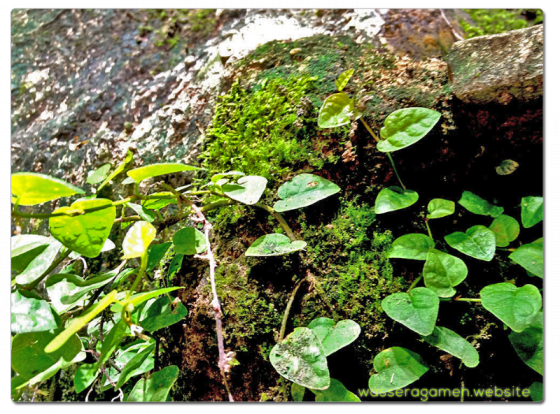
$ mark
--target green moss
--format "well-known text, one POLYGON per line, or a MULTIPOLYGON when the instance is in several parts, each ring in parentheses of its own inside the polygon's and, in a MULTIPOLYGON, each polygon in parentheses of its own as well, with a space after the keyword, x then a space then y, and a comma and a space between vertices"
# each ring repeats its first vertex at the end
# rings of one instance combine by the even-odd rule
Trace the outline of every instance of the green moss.
POLYGON ((462 19, 461 24, 466 33, 468 38, 485 35, 489 35, 502 33, 513 30, 529 27, 535 24, 542 22, 543 18, 543 14, 541 10, 508 9, 464 9, 473 20, 475 24, 471 25, 462 19), (534 21, 529 21, 524 16, 528 11, 536 15, 534 21))

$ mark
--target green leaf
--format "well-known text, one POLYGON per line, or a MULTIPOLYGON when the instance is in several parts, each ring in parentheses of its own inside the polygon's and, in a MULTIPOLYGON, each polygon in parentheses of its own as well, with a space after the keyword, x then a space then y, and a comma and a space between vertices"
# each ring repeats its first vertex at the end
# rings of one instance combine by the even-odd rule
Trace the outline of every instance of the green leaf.
POLYGON ((97 377, 99 373, 99 368, 94 364, 86 364, 88 363, 80 365, 76 371, 73 381, 76 393, 79 394, 90 386, 97 377))
POLYGON ((239 179, 237 184, 226 184, 222 185, 222 189, 227 196, 235 200, 248 205, 253 205, 259 201, 267 185, 267 179, 260 176, 246 176, 239 179))
POLYGON ((58 325, 52 310, 47 301, 34 297, 30 293, 17 290, 11 293, 11 333, 39 332, 56 329, 58 325))
POLYGON ((507 175, 511 174, 516 171, 516 169, 520 166, 517 162, 510 159, 506 159, 501 162, 500 166, 496 167, 496 171, 498 175, 507 175))
MULTIPOLYGON (((134 307, 138 306, 144 302, 161 295, 167 293, 180 289, 184 289, 184 287, 171 287, 167 288, 162 288, 147 292, 139 293, 132 295, 130 302, 134 307)), ((119 303, 115 303, 111 308, 111 312, 122 312, 122 305, 119 303)), ((122 293, 126 295, 126 292, 120 292, 122 293)))
POLYGON ((159 264, 166 254, 171 246, 173 242, 168 242, 152 245, 148 249, 148 261, 146 270, 151 271, 159 264))
POLYGON ((245 176, 245 173, 237 171, 232 171, 230 172, 222 173, 214 175, 211 178, 211 182, 215 184, 220 180, 226 177, 237 176, 245 176))
MULTIPOLYGON (((26 206, 37 205, 63 197, 68 197, 77 194, 85 194, 83 190, 57 178, 42 174, 26 172, 16 173, 11 175, 11 194, 17 198, 19 205, 26 206)), ((12 202, 16 201, 12 197, 12 202)))
POLYGON ((504 209, 501 207, 496 206, 469 191, 464 191, 458 203, 470 212, 476 214, 480 215, 489 216, 495 218, 499 216, 503 213, 504 209))
POLYGON ((143 256, 146 253, 149 246, 156 236, 156 230, 154 226, 147 222, 143 221, 139 221, 132 226, 127 233, 123 241, 123 248, 124 254, 123 259, 129 259, 143 256))
POLYGON ((315 401, 320 402, 360 402, 361 400, 354 394, 346 389, 346 387, 339 381, 331 377, 331 382, 329 388, 323 391, 311 390, 315 395, 315 401))
POLYGON ((278 193, 280 200, 275 203, 274 208, 276 211, 281 212, 302 208, 313 204, 330 196, 339 192, 340 187, 328 180, 319 176, 305 173, 295 177, 290 181, 285 183, 279 188, 278 193))
POLYGON ((166 367, 159 371, 152 374, 149 379, 140 379, 125 400, 128 402, 165 402, 171 388, 177 379, 179 374, 179 368, 174 365, 166 367))
POLYGON ((326 357, 355 341, 358 337, 361 331, 360 326, 355 322, 351 320, 345 320, 339 321, 335 326, 335 322, 332 319, 323 317, 313 320, 308 326, 308 328, 313 330, 321 342, 323 346, 326 357))
POLYGON ((523 197, 521 204, 521 218, 522 224, 524 228, 528 228, 532 227, 538 223, 543 220, 543 197, 523 197))
POLYGON ((457 292, 453 287, 461 283, 467 276, 468 270, 466 265, 461 259, 435 249, 430 249, 427 255, 427 259, 423 269, 423 277, 425 286, 441 297, 451 297, 457 292))
POLYGON ((422 335, 429 335, 433 332, 437 318, 439 306, 439 298, 433 291, 427 288, 413 288, 409 293, 402 292, 396 293, 386 297, 382 302, 382 307, 389 317, 401 323, 410 329, 422 335))
POLYGON ((376 199, 374 210, 376 214, 381 214, 409 207, 418 201, 419 195, 415 191, 409 190, 404 190, 400 187, 392 186, 381 190, 376 199))
POLYGON ((538 288, 529 284, 519 288, 510 283, 499 283, 487 286, 481 290, 480 294, 482 301, 482 306, 511 328, 514 332, 521 332, 530 326, 533 320, 542 307, 542 298, 538 288))
POLYGON ((353 75, 354 73, 354 69, 350 69, 341 73, 335 81, 336 86, 339 92, 341 92, 347 84, 353 75))
POLYGON ((111 168, 111 164, 107 163, 102 166, 94 171, 89 171, 87 176, 86 183, 92 185, 100 183, 106 179, 109 174, 109 172, 111 168))
POLYGON ((53 213, 80 211, 85 209, 98 208, 100 209, 75 216, 64 215, 50 218, 49 225, 52 235, 70 249, 84 256, 92 258, 97 257, 100 253, 110 233, 114 221, 116 217, 116 209, 110 200, 104 199, 91 199, 89 200, 79 200, 73 203, 71 207, 63 207, 56 209, 53 213))
POLYGON ((388 116, 384 122, 384 126, 380 131, 381 140, 377 145, 377 149, 382 152, 393 152, 407 147, 415 143, 428 134, 437 123, 442 115, 439 112, 425 108, 407 108, 395 111, 388 116))
POLYGON ((418 260, 426 260, 427 254, 430 248, 434 248, 435 246, 433 239, 423 234, 416 233, 412 233, 400 237, 393 242, 390 249, 385 255, 389 258, 398 258, 418 260))
POLYGON ((496 237, 493 231, 482 225, 477 225, 468 229, 466 233, 460 232, 455 232, 444 237, 445 241, 453 248, 460 251, 464 254, 483 261, 491 261, 494 256, 496 248, 496 237))
POLYGON ((30 284, 40 277, 50 266, 55 259, 62 246, 60 242, 51 237, 49 240, 49 244, 47 248, 31 260, 23 272, 16 276, 16 283, 23 286, 30 284))
POLYGON ((543 312, 541 311, 536 314, 529 326, 519 333, 513 332, 508 336, 516 352, 526 365, 527 365, 543 376, 544 347, 543 326, 543 312))
POLYGON ((141 351, 128 361, 122 370, 116 383, 115 389, 121 388, 131 377, 142 373, 144 372, 137 372, 142 370, 142 367, 151 355, 155 348, 155 343, 147 347, 141 351))
POLYGON ((168 280, 172 280, 177 273, 178 272, 179 272, 182 266, 184 255, 180 254, 176 254, 172 259, 168 269, 168 274, 167 276, 168 280))
POLYGON ((321 128, 332 128, 348 124, 349 123, 354 120, 358 120, 362 115, 354 106, 354 102, 344 93, 338 93, 330 96, 325 100, 320 110, 318 120, 318 126, 321 128))
POLYGON ((541 382, 535 382, 529 387, 530 395, 531 399, 536 402, 539 402, 543 401, 543 383, 541 382))
POLYGON ((120 345, 123 339, 127 334, 128 324, 122 319, 112 327, 109 333, 105 338, 101 346, 99 359, 96 363, 96 367, 99 369, 114 353, 120 345))
POLYGON ((186 317, 188 313, 184 305, 180 301, 174 309, 167 295, 157 299, 148 309, 145 317, 141 320, 140 324, 144 330, 149 332, 158 330, 174 324, 186 317))
POLYGON ((318 337, 313 330, 303 327, 298 327, 280 343, 275 345, 270 354, 270 361, 278 373, 287 379, 300 385, 312 389, 325 390, 329 388, 330 384, 330 377, 324 350, 318 337))
POLYGON ((173 237, 174 249, 175 252, 180 254, 191 255, 204 253, 208 248, 205 237, 200 231, 193 227, 187 227, 178 231, 173 237))
POLYGON ((433 219, 445 217, 454 214, 455 210, 455 203, 452 201, 444 199, 437 198, 430 201, 427 208, 429 213, 427 216, 428 219, 433 219))
POLYGON ((381 393, 388 392, 402 388, 416 381, 429 370, 428 366, 419 355, 407 349, 399 347, 392 347, 382 351, 374 358, 374 368, 377 374, 370 377, 368 386, 372 392, 381 393))
POLYGON ((160 163, 158 164, 153 164, 128 171, 127 175, 136 182, 138 183, 146 179, 157 176, 173 173, 185 171, 198 170, 203 170, 205 169, 192 166, 176 163, 160 163))
POLYGON ((432 334, 423 338, 427 341, 426 342, 458 358, 462 360, 465 365, 470 368, 476 367, 479 363, 479 356, 477 350, 465 339, 456 333, 444 327, 440 327, 436 326, 432 334))
POLYGON ((291 242, 287 236, 280 234, 268 234, 257 239, 246 251, 245 256, 277 256, 292 253, 304 249, 308 243, 298 240, 291 242))
POLYGON ((149 210, 143 206, 137 204, 131 203, 127 203, 126 205, 132 209, 139 215, 141 219, 147 222, 151 223, 155 220, 156 216, 154 212, 149 210))
POLYGON ((299 402, 303 401, 303 400, 305 393, 305 387, 295 383, 291 383, 291 394, 294 401, 299 402))
POLYGON ((502 214, 493 220, 493 221, 489 228, 495 233, 496 237, 496 247, 507 247, 509 243, 515 240, 518 236, 520 231, 520 227, 518 222, 513 218, 507 215, 502 214))
MULTIPOLYGON (((122 163, 118 165, 116 169, 104 180, 102 184, 98 186, 97 190, 99 193, 99 190, 116 177, 132 164, 133 159, 133 155, 131 151, 127 149, 127 153, 122 163)), ((123 180, 123 184, 125 184, 124 182, 123 180)))
POLYGON ((165 198, 157 199, 156 198, 152 199, 146 199, 142 201, 142 205, 145 209, 158 210, 170 204, 177 204, 177 200, 174 194, 170 192, 156 192, 149 195, 152 196, 165 196, 165 198))
MULTIPOLYGON (((115 385, 118 384, 121 378, 121 373, 126 367, 126 365, 147 348, 150 348, 151 352, 136 369, 131 372, 131 377, 134 376, 140 375, 149 371, 153 370, 155 363, 152 353, 155 346, 155 341, 152 340, 149 342, 136 341, 131 344, 119 348, 114 359, 115 365, 121 369, 121 372, 117 371, 114 367, 105 368, 107 373, 115 385)), ((102 382, 101 391, 103 392, 114 387, 108 379, 105 374, 102 378, 102 382)), ((116 391, 119 388, 115 388, 116 391)))
POLYGON ((532 275, 542 278, 544 277, 543 259, 543 239, 541 238, 529 244, 524 244, 509 255, 510 259, 524 268, 532 275))
POLYGON ((46 249, 52 239, 44 236, 36 235, 21 235, 11 236, 11 267, 12 271, 23 271, 30 263, 34 259, 46 249))

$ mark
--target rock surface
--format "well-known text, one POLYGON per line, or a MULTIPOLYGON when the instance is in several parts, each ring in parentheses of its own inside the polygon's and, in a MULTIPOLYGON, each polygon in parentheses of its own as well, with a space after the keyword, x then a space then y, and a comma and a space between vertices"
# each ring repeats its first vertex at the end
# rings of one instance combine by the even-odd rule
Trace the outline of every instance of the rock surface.
POLYGON ((447 59, 452 90, 457 97, 467 103, 485 104, 490 103, 508 104, 514 100, 525 102, 535 100, 543 96, 543 25, 538 25, 533 27, 490 36, 481 36, 468 40, 457 42, 453 45, 447 59))

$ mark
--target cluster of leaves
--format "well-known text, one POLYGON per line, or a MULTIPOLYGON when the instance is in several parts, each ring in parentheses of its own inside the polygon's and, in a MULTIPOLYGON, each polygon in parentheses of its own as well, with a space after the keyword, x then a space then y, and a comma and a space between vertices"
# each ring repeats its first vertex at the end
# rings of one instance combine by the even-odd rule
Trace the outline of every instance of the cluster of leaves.
POLYGON ((486 35, 498 34, 513 30, 526 28, 543 22, 543 12, 539 9, 534 10, 526 9, 515 10, 503 9, 465 9, 474 22, 473 26, 466 21, 461 19, 461 25, 469 38, 486 35), (528 14, 533 15, 533 19, 529 19, 528 14))

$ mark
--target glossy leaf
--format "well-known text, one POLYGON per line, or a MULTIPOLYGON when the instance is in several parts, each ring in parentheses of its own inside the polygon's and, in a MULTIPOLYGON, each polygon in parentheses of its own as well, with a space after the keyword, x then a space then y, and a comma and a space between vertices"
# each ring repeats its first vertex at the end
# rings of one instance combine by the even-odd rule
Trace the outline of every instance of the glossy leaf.
POLYGON ((453 248, 467 255, 480 260, 486 261, 490 261, 494 256, 496 248, 496 237, 493 231, 482 225, 478 225, 470 228, 465 233, 461 232, 455 232, 444 237, 445 241, 453 248))
POLYGON ((313 330, 302 327, 298 327, 280 343, 275 345, 270 354, 270 361, 278 373, 287 379, 300 385, 311 389, 326 390, 330 385, 330 377, 324 350, 318 337, 313 330))
POLYGON ((299 402, 303 401, 303 400, 305 393, 306 388, 298 384, 292 382, 291 387, 291 394, 294 401, 299 402))
POLYGON ((345 386, 339 381, 331 377, 331 382, 329 388, 323 391, 315 390, 311 390, 315 395, 315 401, 320 402, 360 402, 361 400, 353 393, 347 390, 345 386))
POLYGON ((23 235, 21 234, 11 237, 11 267, 12 271, 23 271, 29 264, 29 263, 46 249, 52 239, 44 236, 28 234, 23 235))
POLYGON ((17 290, 11 293, 11 332, 15 333, 36 332, 52 330, 58 328, 58 323, 48 302, 30 293, 17 290))
POLYGON ((200 231, 193 227, 187 227, 178 231, 173 237, 174 249, 175 252, 181 254, 191 255, 204 253, 208 249, 205 237, 200 231))
POLYGON ((174 277, 180 270, 182 266, 184 255, 180 254, 176 254, 172 259, 168 269, 168 274, 167 276, 168 280, 172 280, 174 277))
POLYGON ((203 170, 205 169, 192 166, 182 164, 174 163, 161 163, 157 164, 153 164, 146 166, 134 169, 127 172, 128 176, 138 183, 146 179, 167 174, 185 171, 199 170, 203 170))
POLYGON ((226 184, 222 185, 222 189, 225 194, 232 199, 248 205, 253 205, 259 201, 267 185, 267 179, 260 176, 244 176, 238 180, 237 184, 226 184))
POLYGON ((441 297, 451 297, 457 292, 453 287, 464 281, 467 276, 468 270, 466 265, 461 259, 435 249, 430 249, 427 255, 427 259, 423 269, 423 277, 425 286, 441 297))
POLYGON ((79 366, 74 376, 73 380, 75 392, 79 394, 90 386, 97 377, 99 373, 99 368, 94 363, 90 364, 85 363, 79 366))
POLYGON ((524 228, 528 228, 532 227, 537 224, 543 220, 543 197, 523 197, 521 204, 521 216, 522 224, 524 228))
POLYGON ((427 207, 429 213, 427 216, 428 219, 433 219, 445 217, 454 214, 455 210, 455 203, 452 201, 444 199, 437 198, 430 201, 427 207))
POLYGON ((429 370, 428 366, 419 355, 407 349, 399 347, 391 347, 380 352, 374 359, 374 369, 378 373, 369 378, 369 387, 372 392, 380 393, 387 392, 399 389, 411 384, 416 381, 429 370))
POLYGON ((143 372, 138 372, 148 359, 149 359, 155 348, 155 343, 142 350, 126 363, 120 374, 115 388, 117 389, 121 387, 133 376, 141 374, 143 372))
POLYGON ((469 191, 464 191, 458 203, 466 209, 472 213, 480 215, 490 216, 494 218, 498 217, 503 213, 504 209, 501 207, 496 206, 469 191))
POLYGON ((151 223, 155 220, 156 216, 154 212, 149 210, 145 207, 144 206, 132 203, 127 203, 127 206, 134 210, 140 217, 143 220, 147 222, 151 223))
POLYGON ((138 221, 129 230, 126 235, 123 242, 123 248, 124 254, 123 259, 129 259, 143 256, 146 253, 149 246, 156 236, 156 230, 154 226, 147 222, 143 221, 138 221))
POLYGON ((123 339, 127 334, 128 324, 122 319, 113 326, 106 337, 101 345, 99 358, 95 366, 99 369, 114 353, 120 345, 123 339))
POLYGON ((510 159, 506 159, 499 165, 501 166, 496 167, 496 171, 498 175, 507 175, 511 174, 516 171, 519 166, 517 162, 510 159))
POLYGON ((145 316, 141 321, 140 324, 144 330, 149 332, 158 330, 174 324, 180 321, 186 317, 188 313, 184 305, 180 302, 174 307, 171 303, 168 296, 162 296, 149 306, 145 316))
POLYGON ((543 239, 541 238, 529 244, 524 244, 509 255, 510 259, 524 268, 532 275, 542 278, 544 277, 543 255, 543 239))
POLYGON ((330 96, 325 100, 320 110, 318 120, 318 126, 321 128, 332 128, 348 124, 352 121, 359 119, 362 115, 354 106, 353 100, 343 93, 338 93, 330 96))
POLYGON ((54 238, 50 237, 48 247, 31 260, 23 272, 16 276, 16 283, 23 286, 30 284, 40 277, 50 266, 56 257, 62 247, 62 244, 54 238))
POLYGON ((356 340, 360 334, 361 330, 360 326, 355 322, 351 320, 343 320, 336 323, 330 318, 323 317, 313 320, 308 326, 308 328, 313 330, 321 342, 326 356, 328 356, 340 349, 350 344, 356 340))
POLYGON ((544 352, 543 321, 543 311, 537 313, 529 326, 519 333, 513 332, 508 336, 516 352, 525 364, 543 376, 544 352))
POLYGON ((530 395, 531 399, 536 402, 540 402, 543 401, 543 391, 544 393, 543 387, 543 383, 541 382, 535 382, 529 387, 530 395))
MULTIPOLYGON (((155 362, 153 356, 152 356, 155 345, 155 341, 147 342, 141 342, 135 341, 132 345, 120 347, 117 351, 114 358, 115 365, 121 369, 121 372, 117 371, 114 367, 105 368, 107 373, 115 385, 117 385, 121 380, 121 374, 129 363, 136 357, 149 347, 151 351, 146 357, 141 364, 132 371, 130 376, 127 380, 131 377, 140 375, 154 369, 155 362)), ((114 388, 112 383, 108 380, 106 374, 102 378, 101 392, 114 388)), ((114 390, 118 390, 117 386, 114 390)))
POLYGON ((493 220, 489 228, 493 231, 496 237, 496 247, 507 247, 509 243, 515 240, 518 236, 520 231, 520 227, 518 222, 513 218, 507 215, 502 214, 493 220))
MULTIPOLYGON (((147 292, 138 293, 131 296, 130 303, 135 307, 151 299, 166 293, 181 289, 184 289, 184 287, 170 287, 168 288, 163 288, 154 290, 147 292)), ((122 312, 122 305, 116 302, 111 308, 111 312, 122 312)), ((125 294, 127 292, 121 292, 125 294)))
POLYGON ((514 285, 510 283, 499 283, 487 286, 481 290, 480 294, 482 301, 482 306, 511 328, 515 332, 521 332, 530 326, 533 320, 542 307, 542 297, 537 287, 528 284, 518 288, 514 285))
POLYGON ((392 186, 381 190, 376 199, 374 210, 376 214, 381 214, 409 207, 418 201, 419 195, 415 191, 409 190, 404 190, 400 187, 392 186))
POLYGON ((354 73, 354 69, 350 69, 341 73, 335 81, 335 85, 340 93, 348 83, 354 73))
POLYGON ((398 258, 418 260, 426 260, 429 249, 436 247, 433 239, 424 234, 416 233, 411 233, 400 237, 393 242, 390 249, 385 255, 389 258, 398 258))
POLYGON ((160 196, 164 197, 159 199, 155 198, 151 199, 146 199, 142 201, 142 205, 145 209, 158 210, 170 204, 177 204, 177 200, 175 196, 170 192, 156 192, 149 195, 152 196, 160 196))
POLYGON ((304 249, 307 244, 306 242, 299 240, 291 242, 289 238, 282 234, 268 234, 257 239, 247 250, 245 254, 247 256, 277 256, 292 253, 304 249))
POLYGON ((86 183, 93 185, 103 182, 108 176, 111 168, 111 164, 107 163, 108 164, 105 164, 99 168, 93 171, 89 171, 87 176, 86 183))
MULTIPOLYGON (((115 169, 103 182, 103 183, 98 186, 98 191, 116 177, 120 174, 132 164, 133 160, 133 155, 131 151, 127 149, 127 153, 122 163, 118 165, 115 169)), ((124 182, 123 180, 123 184, 125 184, 124 182)))
POLYGON ((179 374, 179 368, 174 365, 166 367, 159 371, 154 373, 147 379, 140 379, 125 400, 128 402, 165 402, 171 388, 177 379, 179 374))
POLYGON ((382 140, 377 144, 377 149, 382 152, 393 152, 407 147, 417 142, 429 133, 437 123, 442 115, 439 112, 425 108, 408 108, 395 111, 388 116, 384 122, 384 126, 380 131, 380 136, 382 140))
POLYGON ((100 209, 75 216, 63 216, 51 217, 49 220, 49 225, 52 235, 70 249, 84 256, 92 258, 97 257, 100 253, 110 233, 114 221, 116 217, 116 209, 110 200, 104 199, 92 199, 88 200, 79 200, 73 203, 71 207, 60 207, 52 213, 78 211, 86 209, 99 208, 100 209))
POLYGON ((147 271, 151 271, 159 264, 166 254, 173 243, 171 242, 162 243, 151 245, 148 249, 148 256, 147 271))
POLYGON ((275 203, 274 208, 276 211, 281 212, 302 208, 313 204, 330 196, 339 192, 340 187, 328 180, 319 176, 305 173, 295 177, 290 181, 285 183, 279 188, 278 193, 280 200, 275 203))
POLYGON ((462 360, 465 365, 470 368, 476 367, 479 363, 479 355, 476 349, 465 339, 456 333, 444 327, 440 327, 436 326, 432 334, 423 338, 428 343, 462 360))
POLYGON ((215 184, 219 181, 224 178, 231 177, 236 177, 245 176, 245 173, 237 171, 232 171, 230 172, 222 173, 214 175, 211 178, 211 182, 215 184))
MULTIPOLYGON (((68 197, 77 194, 84 194, 83 190, 64 181, 47 175, 27 172, 15 173, 11 175, 11 194, 17 198, 19 205, 26 206, 37 205, 63 197, 68 197)), ((14 197, 11 202, 15 202, 14 197)))
POLYGON ((415 288, 408 292, 399 292, 386 297, 382 302, 382 307, 389 317, 401 323, 410 329, 422 335, 430 335, 434 329, 437 317, 440 302, 438 296, 431 290, 427 288, 415 288))

